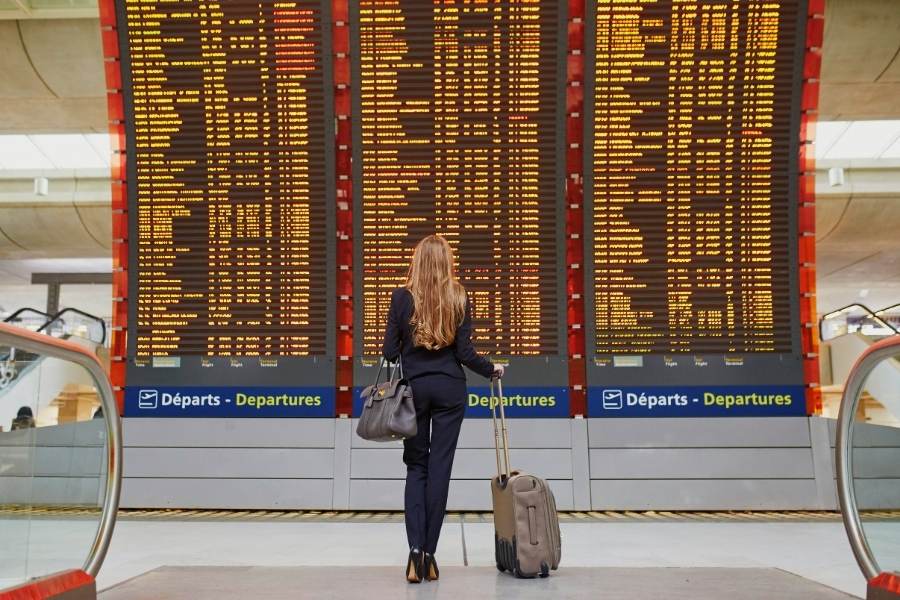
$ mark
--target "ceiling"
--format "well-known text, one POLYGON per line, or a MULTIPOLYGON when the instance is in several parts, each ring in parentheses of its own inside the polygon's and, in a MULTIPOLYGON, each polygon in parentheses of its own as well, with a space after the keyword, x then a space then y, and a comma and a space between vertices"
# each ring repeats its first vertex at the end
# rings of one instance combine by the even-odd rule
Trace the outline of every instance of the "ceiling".
POLYGON ((858 159, 881 160, 900 159, 900 120, 878 120, 876 121, 835 121, 818 123, 815 135, 815 154, 817 159, 826 160, 858 159))
POLYGON ((900 23, 900 3, 896 0, 826 0, 826 7, 819 107, 820 121, 900 118, 900 23))
POLYGON ((109 168, 111 156, 109 134, 75 134, 14 134, 0 135, 0 170, 8 171, 28 169, 53 170, 70 169, 109 168))

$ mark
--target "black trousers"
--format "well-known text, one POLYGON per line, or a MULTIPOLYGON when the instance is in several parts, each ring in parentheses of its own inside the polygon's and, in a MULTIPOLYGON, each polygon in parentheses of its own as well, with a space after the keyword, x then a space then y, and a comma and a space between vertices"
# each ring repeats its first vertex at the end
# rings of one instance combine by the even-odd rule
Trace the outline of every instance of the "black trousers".
POLYGON ((452 466, 459 434, 465 411, 466 401, 466 380, 439 374, 429 374, 415 378, 411 382, 417 416, 417 435, 404 441, 403 461, 407 466, 405 493, 405 520, 409 546, 430 553, 435 553, 446 508, 452 466))

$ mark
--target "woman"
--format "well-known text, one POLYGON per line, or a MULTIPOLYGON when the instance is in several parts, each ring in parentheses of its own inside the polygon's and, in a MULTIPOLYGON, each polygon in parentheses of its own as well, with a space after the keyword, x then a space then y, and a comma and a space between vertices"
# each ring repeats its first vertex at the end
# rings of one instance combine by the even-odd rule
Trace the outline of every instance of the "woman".
POLYGON ((406 579, 412 583, 439 579, 439 570, 434 557, 445 512, 452 464, 466 405, 466 380, 461 364, 484 377, 502 376, 504 370, 477 353, 472 344, 471 310, 465 290, 455 277, 453 254, 448 242, 440 235, 431 235, 420 241, 414 251, 405 286, 393 291, 383 347, 384 358, 393 361, 401 357, 404 374, 411 384, 417 415, 417 435, 404 441, 403 461, 407 466, 405 497, 405 520, 410 551, 406 571, 406 579))

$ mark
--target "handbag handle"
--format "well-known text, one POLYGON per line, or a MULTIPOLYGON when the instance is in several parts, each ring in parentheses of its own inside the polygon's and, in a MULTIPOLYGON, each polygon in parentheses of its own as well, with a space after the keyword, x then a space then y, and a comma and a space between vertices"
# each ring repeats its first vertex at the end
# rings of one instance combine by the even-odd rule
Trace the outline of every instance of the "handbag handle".
POLYGON ((398 355, 397 361, 391 373, 391 380, 392 382, 399 369, 399 378, 404 380, 404 375, 402 361, 402 355, 398 355))
MULTIPOLYGON (((402 363, 402 356, 398 355, 397 363, 392 367, 388 381, 393 381, 399 369, 400 380, 404 378, 402 363)), ((382 371, 386 362, 390 362, 387 359, 382 357, 379 362, 379 367, 374 384, 376 388, 379 383, 382 371)))

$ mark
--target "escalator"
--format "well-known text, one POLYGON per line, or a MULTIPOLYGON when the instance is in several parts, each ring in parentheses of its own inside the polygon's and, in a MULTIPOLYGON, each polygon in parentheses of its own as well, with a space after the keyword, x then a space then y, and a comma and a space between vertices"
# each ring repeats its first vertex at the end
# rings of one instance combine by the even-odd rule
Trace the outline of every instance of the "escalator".
MULTIPOLYGON (((121 425, 109 380, 102 361, 88 345, 103 348, 103 339, 86 340, 58 326, 53 336, 54 317, 45 318, 45 326, 30 327, 0 322, 0 358, 17 370, 15 376, 8 378, 0 400, 0 579, 0 600, 27 598, 62 598, 76 600, 97 598, 94 579, 104 559, 112 534, 120 494, 122 454, 121 425), (15 419, 23 411, 38 418, 15 419)), ((72 310, 56 319, 73 320, 72 310)))
MULTIPOLYGON (((873 310, 862 304, 852 304, 826 314, 819 320, 821 381, 823 398, 823 417, 836 418, 845 383, 857 358, 870 347, 881 340, 900 334, 900 305, 896 304, 879 310, 873 310)), ((893 390, 900 386, 900 360, 889 360, 883 362, 870 377, 865 394, 861 399, 858 408, 861 418, 868 418, 879 422, 894 419, 900 412, 893 390)))
MULTIPOLYGON (((52 404, 56 398, 51 392, 55 387, 52 382, 61 379, 68 381, 72 385, 88 385, 89 381, 81 370, 69 363, 58 361, 54 368, 40 369, 44 361, 53 359, 20 349, 0 346, 0 399, 5 399, 0 405, 0 425, 9 422, 11 411, 37 397, 37 419, 54 419, 52 404)), ((31 308, 21 308, 5 318, 4 322, 32 331, 72 342, 98 356, 104 366, 108 368, 108 354, 106 350, 107 330, 105 321, 101 318, 74 308, 66 308, 53 315, 31 308)))
POLYGON ((861 355, 850 370, 840 405, 835 442, 838 490, 842 515, 849 540, 858 564, 868 583, 868 600, 900 600, 900 409, 900 379, 895 380, 894 387, 884 387, 884 368, 893 369, 900 356, 900 336, 892 335, 869 346, 861 355), (881 419, 866 415, 861 418, 860 407, 866 397, 877 394, 885 410, 881 419))

